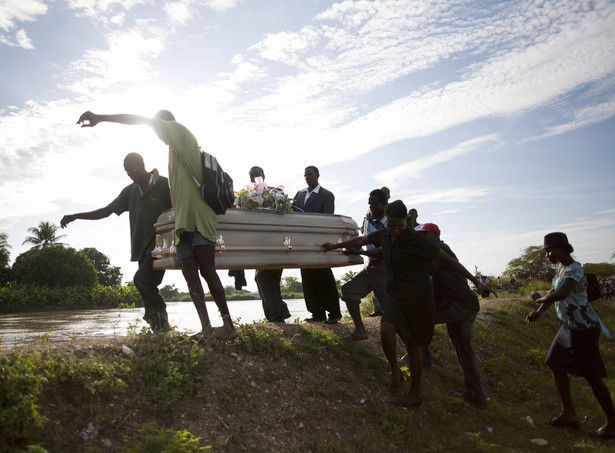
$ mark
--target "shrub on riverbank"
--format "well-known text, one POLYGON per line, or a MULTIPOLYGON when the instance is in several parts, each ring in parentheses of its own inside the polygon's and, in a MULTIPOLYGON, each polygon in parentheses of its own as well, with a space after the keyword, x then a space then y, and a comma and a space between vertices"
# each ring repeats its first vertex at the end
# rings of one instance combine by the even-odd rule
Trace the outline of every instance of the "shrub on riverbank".
MULTIPOLYGON (((31 451, 96 452, 194 451, 261 452, 448 451, 546 451, 532 440, 546 439, 549 451, 611 452, 615 442, 602 442, 589 438, 586 432, 603 424, 603 415, 584 379, 572 379, 574 399, 582 424, 581 432, 565 431, 545 425, 543 421, 559 412, 559 402, 549 371, 542 364, 558 324, 552 309, 535 324, 527 325, 523 318, 535 305, 527 299, 515 298, 482 301, 483 309, 475 325, 474 346, 481 365, 481 373, 491 400, 483 410, 452 397, 452 392, 463 390, 463 377, 443 326, 437 326, 432 345, 435 357, 435 367, 424 371, 424 404, 410 411, 391 405, 390 373, 379 344, 379 319, 364 319, 370 336, 366 342, 350 343, 343 340, 353 329, 349 320, 333 326, 297 324, 252 324, 239 327, 239 339, 208 348, 176 333, 111 339, 101 342, 73 341, 18 348, 0 357, 2 396, 0 407, 0 437, 9 449, 39 445, 31 451)), ((601 339, 601 349, 610 377, 615 375, 615 341, 601 339)), ((611 331, 615 331, 615 307, 600 300, 594 306, 611 331)), ((605 380, 613 389, 614 377, 605 380)))
POLYGON ((0 313, 15 313, 42 310, 66 309, 113 308, 133 308, 142 305, 142 300, 137 290, 132 283, 125 286, 116 286, 112 287, 99 285, 93 288, 78 286, 59 288, 51 288, 42 286, 12 283, 6 286, 0 287, 0 313))

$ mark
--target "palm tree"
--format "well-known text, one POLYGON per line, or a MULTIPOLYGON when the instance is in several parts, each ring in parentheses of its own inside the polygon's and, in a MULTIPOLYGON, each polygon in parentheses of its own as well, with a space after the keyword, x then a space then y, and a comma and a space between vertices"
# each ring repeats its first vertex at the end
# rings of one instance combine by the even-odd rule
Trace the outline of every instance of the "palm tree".
POLYGON ((66 236, 64 235, 56 235, 58 228, 57 226, 46 221, 41 221, 38 227, 34 227, 28 228, 28 231, 34 235, 26 238, 22 244, 30 243, 34 245, 32 248, 36 249, 49 246, 54 244, 61 245, 65 245, 58 240, 66 236))
POLYGON ((9 257, 10 256, 9 249, 12 247, 7 243, 8 237, 6 233, 0 233, 0 268, 8 267, 9 257))

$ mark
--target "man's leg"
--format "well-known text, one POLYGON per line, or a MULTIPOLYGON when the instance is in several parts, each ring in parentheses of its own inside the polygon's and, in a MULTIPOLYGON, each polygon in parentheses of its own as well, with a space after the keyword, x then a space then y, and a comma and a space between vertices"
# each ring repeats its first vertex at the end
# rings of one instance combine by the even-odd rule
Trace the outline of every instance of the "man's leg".
POLYGON ((205 298, 203 288, 200 280, 197 261, 195 256, 181 258, 181 269, 188 286, 188 289, 194 305, 197 311, 202 327, 202 333, 207 336, 211 336, 213 332, 205 303, 205 298))
POLYGON ((218 308, 223 320, 223 326, 215 331, 216 338, 232 339, 236 337, 237 335, 231 319, 223 286, 215 269, 215 245, 198 245, 193 247, 193 251, 200 268, 200 272, 207 284, 210 292, 218 308))
POLYGON ((329 317, 327 322, 333 324, 337 322, 341 319, 341 311, 338 292, 336 282, 331 268, 323 268, 321 269, 317 269, 319 277, 319 291, 320 297, 323 302, 322 304, 329 313, 329 317))
POLYGON ((325 307, 319 302, 319 298, 318 287, 319 283, 317 278, 318 274, 315 269, 301 269, 301 276, 305 302, 307 310, 312 314, 312 318, 309 320, 320 321, 324 321, 326 317, 325 307))
POLYGON ((384 311, 388 299, 387 294, 387 282, 388 280, 386 264, 384 263, 379 263, 376 265, 371 265, 366 268, 368 279, 373 292, 372 302, 374 306, 374 312, 369 316, 380 316, 384 311))
POLYGON ((269 269, 267 270, 257 270, 255 278, 262 299, 263 307, 266 317, 269 321, 282 322, 291 316, 288 310, 287 305, 281 297, 280 283, 283 269, 269 269))
POLYGON ((262 271, 257 269, 255 272, 255 281, 261 298, 261 302, 263 310, 265 317, 268 321, 273 321, 273 317, 271 311, 269 310, 269 306, 267 302, 267 294, 264 281, 264 277, 261 275, 262 271))
POLYGON ((149 323, 153 331, 155 332, 161 329, 165 330, 169 328, 168 318, 167 314, 165 301, 159 293, 158 287, 163 280, 165 270, 153 270, 153 258, 150 254, 139 262, 139 268, 134 276, 133 281, 143 300, 145 311, 144 319, 149 323))
POLYGON ((447 323, 447 331, 451 342, 454 348, 464 376, 464 381, 469 400, 481 404, 487 402, 487 398, 478 368, 478 362, 471 345, 471 336, 474 322, 476 318, 476 313, 472 313, 465 318, 454 323, 447 323))
POLYGON ((367 295, 372 289, 368 279, 366 270, 364 269, 357 274, 349 281, 342 286, 342 300, 346 302, 347 309, 352 319, 355 326, 355 330, 348 338, 349 341, 353 341, 366 340, 368 336, 361 317, 360 308, 361 299, 367 295))

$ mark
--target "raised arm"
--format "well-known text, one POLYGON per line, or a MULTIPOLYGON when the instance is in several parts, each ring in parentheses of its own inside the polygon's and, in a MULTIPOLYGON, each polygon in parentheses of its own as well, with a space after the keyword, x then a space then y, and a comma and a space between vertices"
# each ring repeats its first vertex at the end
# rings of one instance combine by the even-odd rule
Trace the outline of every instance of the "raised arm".
POLYGON ((106 207, 87 212, 72 214, 63 216, 60 223, 61 227, 64 228, 71 222, 78 219, 91 220, 96 220, 108 217, 113 211, 109 207, 106 207))
POLYGON ((129 114, 123 114, 101 115, 88 111, 82 114, 77 122, 82 127, 93 127, 102 122, 109 122, 130 125, 138 125, 142 124, 151 125, 153 119, 144 116, 129 114))
POLYGON ((480 280, 470 273, 460 262, 456 260, 442 250, 441 249, 436 257, 439 261, 448 266, 465 277, 469 280, 475 285, 479 292, 483 297, 487 297, 491 291, 497 298, 497 293, 491 288, 481 283, 480 280))

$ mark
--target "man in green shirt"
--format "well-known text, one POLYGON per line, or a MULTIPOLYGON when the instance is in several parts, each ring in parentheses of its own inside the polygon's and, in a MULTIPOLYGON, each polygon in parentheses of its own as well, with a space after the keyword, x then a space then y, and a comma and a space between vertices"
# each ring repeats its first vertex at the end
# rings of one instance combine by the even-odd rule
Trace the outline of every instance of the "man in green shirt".
POLYGON ((165 271, 153 269, 153 258, 151 253, 155 245, 155 231, 154 224, 163 211, 171 208, 171 200, 168 179, 159 175, 156 169, 150 172, 146 171, 142 156, 136 153, 129 153, 124 160, 124 167, 133 184, 126 186, 115 200, 105 207, 92 211, 66 215, 61 220, 61 227, 65 228, 69 223, 77 219, 96 220, 108 217, 113 213, 119 215, 127 211, 129 212, 131 239, 131 261, 139 262, 139 268, 134 277, 134 283, 142 297, 145 309, 144 320, 149 323, 153 331, 166 330, 169 326, 165 303, 159 292, 158 287, 162 281, 165 271))
POLYGON ((202 184, 202 169, 201 156, 196 138, 185 126, 177 122, 171 112, 162 109, 152 118, 131 114, 100 115, 89 111, 82 114, 77 122, 82 127, 93 127, 102 122, 108 122, 129 125, 149 125, 169 148, 169 180, 172 204, 174 212, 176 256, 181 261, 182 271, 202 326, 201 336, 210 342, 218 338, 231 339, 237 336, 230 315, 223 286, 215 269, 215 254, 217 218, 213 209, 204 202, 191 174, 201 178, 198 182, 202 184), (207 283, 211 294, 220 312, 224 326, 213 331, 207 311, 203 289, 198 271, 207 283))

